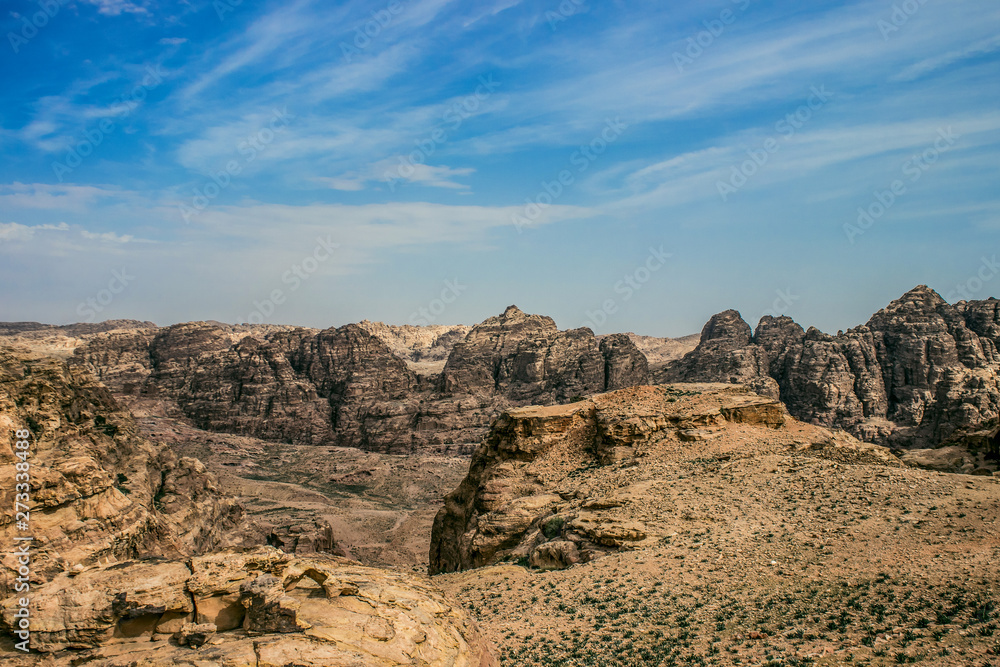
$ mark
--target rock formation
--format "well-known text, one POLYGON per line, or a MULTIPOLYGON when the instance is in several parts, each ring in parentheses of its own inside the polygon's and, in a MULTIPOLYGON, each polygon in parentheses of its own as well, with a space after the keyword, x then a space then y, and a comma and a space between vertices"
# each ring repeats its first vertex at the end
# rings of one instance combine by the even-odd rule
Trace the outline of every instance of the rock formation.
MULTIPOLYGON (((366 567, 342 558, 313 556, 298 558, 268 547, 242 552, 226 551, 185 561, 145 560, 98 566, 61 574, 34 592, 31 649, 42 653, 36 664, 61 665, 85 664, 104 667, 226 664, 233 667, 338 665, 362 667, 389 667, 399 665, 452 665, 456 667, 496 667, 497 661, 472 620, 423 578, 366 567)), ((11 597, 2 603, 2 624, 9 632, 15 623, 16 599, 11 597)))
POLYGON ((495 421, 488 437, 475 453, 468 474, 457 490, 450 494, 435 519, 430 555, 431 574, 481 567, 503 560, 518 560, 543 569, 561 569, 618 550, 646 546, 664 537, 664 527, 644 520, 651 498, 647 487, 662 481, 661 462, 687 451, 686 459, 723 452, 726 459, 737 457, 748 439, 838 460, 893 466, 900 465, 885 449, 860 442, 845 434, 835 435, 825 429, 799 424, 789 417, 782 403, 739 386, 716 384, 681 384, 655 387, 634 387, 594 396, 566 406, 512 408, 495 421))
POLYGON ((173 403, 200 428, 301 444, 331 444, 394 453, 432 450, 470 453, 486 431, 491 419, 511 405, 562 403, 596 392, 648 381, 646 360, 627 336, 605 338, 600 344, 589 328, 561 332, 550 318, 526 314, 512 306, 504 313, 470 329, 462 342, 455 343, 440 374, 412 367, 421 345, 427 344, 427 358, 438 356, 463 329, 452 327, 423 338, 407 328, 391 328, 371 322, 320 331, 287 328, 255 334, 209 323, 187 323, 156 330, 117 332, 93 339, 76 351, 73 362, 89 369, 122 394, 161 398, 173 403), (405 361, 384 342, 414 350, 405 361))
MULTIPOLYGON (((22 429, 30 432, 27 461, 30 489, 30 516, 27 527, 18 528, 12 511, 0 516, 0 540, 12 545, 14 536, 32 535, 32 581, 43 582, 65 571, 103 561, 157 555, 180 556, 243 542, 238 533, 248 533, 240 507, 218 493, 218 480, 196 459, 179 456, 140 437, 132 416, 91 376, 56 359, 39 357, 0 348, 0 459, 0 505, 13 509, 17 480, 14 431, 22 429)), ((0 596, 10 593, 18 566, 12 551, 6 550, 0 567, 0 596)))
MULTIPOLYGON (((193 322, 159 329, 128 322, 104 332, 90 332, 72 362, 90 369, 113 390, 127 396, 158 397, 170 403, 201 428, 286 442, 341 445, 388 453, 433 452, 454 454, 471 453, 494 417, 509 407, 566 403, 599 392, 650 382, 721 382, 745 384, 762 395, 782 399, 793 416, 807 422, 844 429, 866 441, 903 448, 920 449, 952 444, 1000 425, 1000 317, 997 299, 949 304, 927 287, 919 286, 873 316, 867 324, 833 336, 800 326, 787 317, 763 317, 754 332, 735 310, 717 314, 705 325, 697 347, 679 359, 664 361, 688 344, 618 334, 596 338, 589 329, 560 331, 551 318, 523 313, 514 306, 474 327, 396 327, 369 322, 320 331, 290 327, 258 327, 193 322), (657 359, 651 365, 639 345, 657 359)), ((32 329, 27 325, 10 325, 11 332, 32 329)))
POLYGON ((658 378, 663 381, 731 381, 748 383, 762 393, 782 398, 792 415, 811 423, 843 428, 865 441, 907 448, 926 448, 948 443, 996 423, 1000 409, 998 302, 994 299, 949 305, 927 286, 918 286, 874 315, 868 323, 832 337, 813 328, 806 331, 786 317, 763 317, 751 339, 748 326, 734 310, 715 316, 704 329, 699 347, 680 360, 669 365, 658 378))
MULTIPOLYGON (((700 334, 694 334, 677 338, 666 338, 638 335, 633 333, 626 334, 642 354, 646 357, 651 373, 655 373, 671 362, 681 358, 686 354, 696 348, 700 338, 700 334)), ((603 335, 598 337, 603 340, 603 335)))
POLYGON ((386 344, 393 354, 407 362, 414 370, 427 369, 435 369, 438 373, 442 369, 436 364, 443 364, 447 359, 454 345, 462 341, 472 327, 465 325, 429 325, 425 326, 403 325, 392 325, 364 320, 356 325, 371 334, 386 344))

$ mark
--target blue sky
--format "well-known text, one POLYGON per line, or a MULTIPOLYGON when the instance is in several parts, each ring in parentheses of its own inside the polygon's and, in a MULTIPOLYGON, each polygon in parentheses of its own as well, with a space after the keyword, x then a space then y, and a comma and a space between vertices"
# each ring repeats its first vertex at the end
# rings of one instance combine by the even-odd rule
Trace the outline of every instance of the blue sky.
POLYGON ((994 254, 1000 252, 1000 5, 990 0, 929 0, 795 3, 751 0, 665 3, 635 0, 313 2, 105 0, 15 0, 4 4, 0 120, 0 319, 63 323, 124 317, 168 323, 204 319, 334 326, 366 318, 394 323, 475 323, 515 302, 523 310, 551 315, 560 326, 667 336, 697 332, 711 314, 733 306, 752 324, 769 311, 832 332, 865 322, 873 312, 917 284, 928 284, 952 300, 1000 295, 994 254))

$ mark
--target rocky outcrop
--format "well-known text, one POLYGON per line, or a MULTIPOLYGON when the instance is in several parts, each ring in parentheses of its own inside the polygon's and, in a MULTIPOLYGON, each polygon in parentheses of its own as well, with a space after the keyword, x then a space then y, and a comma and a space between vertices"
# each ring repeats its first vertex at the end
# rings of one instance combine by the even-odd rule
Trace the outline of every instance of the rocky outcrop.
POLYGON ((614 334, 601 339, 599 347, 601 354, 604 359, 604 391, 640 385, 649 382, 649 367, 646 357, 639 350, 629 336, 625 334, 614 334))
MULTIPOLYGON (((65 572, 97 562, 154 555, 180 556, 243 542, 238 533, 247 531, 240 507, 219 493, 217 480, 198 459, 179 456, 140 437, 132 416, 91 376, 56 359, 30 356, 0 348, 0 430, 7 435, 0 440, 0 504, 14 508, 15 494, 26 491, 15 484, 17 458, 13 432, 27 431, 31 515, 26 527, 19 527, 10 511, 0 517, 0 539, 12 545, 14 536, 32 535, 32 580, 41 582, 65 572)), ((0 595, 10 592, 18 568, 13 553, 5 553, 0 570, 0 595)))
MULTIPOLYGON (((362 566, 350 560, 332 557, 297 558, 267 547, 247 552, 224 552, 185 561, 145 560, 93 567, 60 575, 34 592, 31 649, 44 655, 45 665, 148 666, 224 664, 236 667, 266 665, 344 665, 368 667, 423 664, 462 667, 494 667, 497 663, 491 648, 481 636, 473 620, 422 578, 362 566)), ((2 603, 2 624, 8 632, 14 627, 17 602, 13 597, 2 603)))
POLYGON ((677 338, 665 338, 639 335, 630 332, 626 334, 639 350, 646 358, 650 369, 652 373, 659 371, 670 362, 680 359, 686 354, 696 348, 700 338, 700 334, 694 334, 677 338))
POLYGON ((1000 417, 1000 302, 994 299, 949 305, 932 290, 920 285, 875 315, 867 324, 833 336, 800 326, 787 317, 763 317, 755 331, 732 309, 714 316, 705 326, 695 350, 663 366, 663 356, 651 367, 632 335, 595 336, 589 329, 559 330, 552 318, 526 314, 514 306, 470 329, 461 342, 453 342, 462 328, 391 327, 370 322, 322 331, 289 328, 255 329, 197 322, 158 330, 121 330, 96 335, 76 352, 75 361, 91 369, 118 392, 164 397, 202 428, 296 443, 336 444, 392 453, 423 451, 471 453, 495 416, 511 406, 561 404, 612 389, 651 382, 725 382, 746 385, 762 395, 782 400, 794 416, 810 423, 841 428, 866 441, 906 448, 927 448, 949 443, 1000 417), (450 349, 446 363, 440 367, 443 349, 450 349))
POLYGON ((488 319, 471 330, 464 341, 456 345, 445 367, 442 379, 442 390, 451 393, 500 393, 515 404, 533 403, 538 404, 560 403, 614 387, 645 382, 649 376, 645 359, 627 336, 617 336, 600 345, 591 330, 584 328, 560 332, 550 317, 526 314, 511 305, 502 315, 488 319))
POLYGON ((542 402, 565 401, 572 397, 603 390, 603 361, 592 332, 582 329, 560 332, 551 318, 537 315, 528 315, 511 305, 501 316, 489 318, 471 330, 464 341, 455 346, 444 369, 441 385, 446 392, 468 394, 502 392, 514 401, 535 400, 542 402))
POLYGON ((77 349, 74 359, 122 394, 161 398, 171 402, 200 428, 299 444, 329 444, 392 453, 423 451, 470 453, 487 430, 490 420, 510 405, 560 403, 607 389, 643 383, 649 378, 646 360, 627 336, 605 338, 600 345, 589 328, 560 332, 551 318, 528 315, 513 307, 473 328, 445 327, 426 333, 415 327, 392 328, 370 322, 321 331, 285 328, 257 334, 206 322, 181 324, 154 331, 113 333, 77 349), (451 350, 442 374, 429 373, 416 359, 433 358, 446 348, 451 350), (403 360, 384 341, 412 351, 403 360), (463 342, 453 343, 455 337, 468 330, 463 342))
POLYGON ((811 423, 844 428, 863 440, 907 448, 925 448, 940 445, 997 419, 1000 402, 1000 359, 997 355, 998 302, 994 299, 949 305, 931 289, 920 285, 874 315, 867 324, 831 337, 813 328, 805 331, 788 317, 764 317, 753 334, 734 310, 716 316, 707 324, 698 348, 666 368, 660 379, 671 381, 742 381, 769 395, 778 395, 795 417, 811 423))
POLYGON ((679 384, 635 387, 597 395, 570 405, 511 409, 498 418, 474 456, 467 476, 435 517, 430 555, 431 574, 477 568, 508 559, 545 569, 558 569, 597 558, 607 553, 649 544, 667 534, 666 526, 647 522, 650 486, 670 482, 668 461, 723 461, 751 455, 749 450, 800 451, 834 460, 900 466, 886 449, 860 442, 849 436, 794 422, 781 403, 740 386, 716 384, 679 384))
POLYGON ((712 317, 703 329, 698 347, 671 367, 663 379, 668 382, 689 382, 694 381, 740 383, 754 380, 766 374, 766 361, 759 348, 751 347, 752 333, 750 327, 735 310, 729 310, 712 317))

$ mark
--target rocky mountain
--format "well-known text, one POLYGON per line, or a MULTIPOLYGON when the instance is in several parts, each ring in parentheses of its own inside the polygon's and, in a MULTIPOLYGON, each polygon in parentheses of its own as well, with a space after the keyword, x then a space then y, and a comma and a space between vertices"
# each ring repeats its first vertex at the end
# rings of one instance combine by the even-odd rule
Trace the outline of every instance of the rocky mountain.
POLYGON ((607 389, 644 383, 648 377, 647 361, 627 336, 620 335, 598 342, 592 331, 584 328, 561 332, 550 317, 526 314, 512 305, 500 316, 490 318, 473 328, 462 342, 455 345, 442 374, 442 390, 451 393, 500 393, 516 404, 542 404, 563 402, 607 389))
MULTIPOLYGON (((631 332, 626 334, 639 350, 646 358, 651 371, 655 373, 671 362, 682 357, 696 347, 700 339, 699 333, 677 338, 664 338, 640 335, 631 332)), ((603 339, 604 335, 598 338, 603 339)))
POLYGON ((763 317, 753 333, 735 310, 715 315, 704 328, 698 348, 667 366, 656 378, 661 381, 717 381, 746 383, 765 395, 780 397, 794 417, 811 423, 842 428, 865 441, 905 448, 931 448, 952 442, 981 443, 966 464, 976 467, 988 458, 1000 458, 1000 452, 990 436, 996 433, 1000 411, 1000 331, 997 299, 949 304, 927 286, 918 286, 874 315, 867 324, 832 336, 811 328, 807 331, 787 317, 763 317))
MULTIPOLYGON (((589 328, 561 332, 550 318, 526 314, 512 306, 502 314, 470 329, 463 340, 453 345, 440 375, 417 373, 383 341, 393 332, 370 323, 320 331, 297 329, 243 335, 211 323, 188 323, 155 330, 116 332, 92 339, 75 351, 74 362, 94 372, 102 381, 125 395, 155 396, 172 401, 200 428, 295 443, 330 444, 398 454, 417 451, 471 452, 495 415, 508 406, 565 402, 596 392, 648 380, 646 360, 627 336, 608 337, 599 342, 589 328)), ((411 340, 428 344, 427 355, 438 355, 462 329, 452 329, 422 338, 403 328, 392 341, 411 340)))
POLYGON ((98 323, 81 323, 66 325, 52 325, 35 322, 14 322, 0 323, 0 336, 6 336, 32 334, 36 337, 58 333, 70 337, 80 337, 93 334, 117 330, 129 330, 155 328, 154 322, 122 319, 115 320, 108 320, 98 323))
MULTIPOLYGON (((451 603, 424 578, 361 566, 349 560, 328 556, 297 557, 266 547, 244 552, 227 551, 185 560, 142 560, 95 566, 57 576, 33 594, 35 625, 31 645, 35 655, 18 658, 16 652, 5 656, 5 664, 70 666, 84 663, 97 667, 226 665, 231 667, 296 666, 392 667, 406 665, 451 665, 455 667, 497 667, 493 652, 468 614, 451 603)), ((4 601, 0 622, 9 633, 16 623, 17 600, 13 598, 4 601)))
POLYGON ((387 453, 429 452, 470 455, 495 416, 509 407, 566 403, 596 393, 649 382, 737 382, 785 403, 793 416, 807 422, 845 430, 865 441, 920 451, 951 445, 965 452, 956 470, 993 469, 1000 458, 1000 370, 998 309, 996 299, 948 304, 931 289, 920 285, 872 317, 867 324, 833 336, 800 326, 787 317, 763 317, 754 331, 733 309, 716 315, 706 324, 694 350, 690 339, 657 339, 619 334, 596 337, 589 329, 560 331, 551 318, 526 314, 513 306, 475 326, 393 326, 369 322, 322 331, 289 327, 187 323, 159 329, 126 322, 78 340, 72 362, 91 370, 120 396, 162 397, 203 429, 293 443, 331 444, 387 453))
MULTIPOLYGON (((176 438, 149 439, 140 433, 135 417, 83 368, 16 348, 0 347, 0 426, 9 436, 0 440, 0 502, 13 509, 16 495, 31 508, 21 523, 9 512, 0 518, 0 539, 17 547, 14 538, 29 535, 31 655, 23 656, 11 646, 25 594, 14 587, 25 565, 16 549, 5 550, 0 563, 0 648, 11 665, 75 665, 81 662, 109 667, 175 665, 384 665, 441 664, 488 667, 498 664, 470 618, 423 578, 364 566, 330 554, 339 550, 329 523, 299 521, 291 525, 249 521, 245 509, 223 491, 219 477, 196 458, 178 451, 176 438), (282 548, 258 547, 266 541, 282 548)), ((170 331, 171 341, 151 340, 151 359, 166 386, 184 375, 188 358, 178 350, 220 350, 216 338, 185 329, 170 331)), ((327 377, 327 367, 338 368, 337 345, 351 330, 312 340, 314 365, 305 369, 308 377, 327 377)), ((249 338, 235 352, 252 348, 257 339, 249 338)))

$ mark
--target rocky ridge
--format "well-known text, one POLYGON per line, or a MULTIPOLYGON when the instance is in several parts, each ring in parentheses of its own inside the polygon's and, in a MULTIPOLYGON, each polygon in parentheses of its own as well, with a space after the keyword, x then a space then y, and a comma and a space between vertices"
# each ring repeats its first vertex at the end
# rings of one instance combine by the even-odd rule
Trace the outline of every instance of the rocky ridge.
POLYGON ((879 665, 922 663, 953 667, 993 667, 1000 652, 997 640, 1000 479, 911 469, 884 447, 862 442, 844 432, 795 421, 776 400, 730 384, 676 384, 618 390, 567 405, 512 409, 501 416, 473 459, 468 475, 436 517, 429 559, 437 584, 476 612, 482 629, 500 647, 504 666, 737 664, 758 665, 879 665))
POLYGON ((996 434, 1000 412, 1000 330, 997 299, 949 304, 927 286, 918 286, 874 315, 867 324, 833 336, 799 326, 788 317, 763 317, 753 333, 735 310, 715 315, 706 325, 698 347, 683 358, 670 364, 656 378, 661 381, 716 381, 745 383, 768 396, 780 397, 793 416, 810 423, 841 428, 866 441, 902 448, 932 448, 962 441, 975 433, 984 447, 974 452, 967 464, 992 469, 1000 452, 983 434, 996 434))
MULTIPOLYGON (((550 318, 526 314, 511 306, 504 314, 471 328, 462 342, 454 344, 441 374, 420 375, 367 328, 386 332, 370 323, 320 331, 293 329, 243 337, 211 323, 189 323, 151 331, 119 332, 96 338, 76 350, 73 362, 93 371, 103 381, 123 395, 151 396, 172 402, 200 428, 301 444, 328 444, 391 453, 427 452, 470 453, 488 428, 490 420, 504 408, 516 405, 561 402, 609 388, 644 382, 648 377, 645 359, 626 336, 606 338, 600 344, 589 328, 561 332, 550 318)), ((461 329, 452 329, 433 339, 430 348, 441 347, 461 329)))

